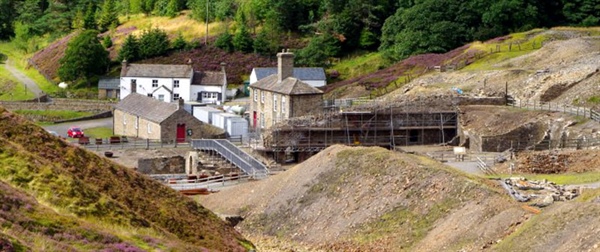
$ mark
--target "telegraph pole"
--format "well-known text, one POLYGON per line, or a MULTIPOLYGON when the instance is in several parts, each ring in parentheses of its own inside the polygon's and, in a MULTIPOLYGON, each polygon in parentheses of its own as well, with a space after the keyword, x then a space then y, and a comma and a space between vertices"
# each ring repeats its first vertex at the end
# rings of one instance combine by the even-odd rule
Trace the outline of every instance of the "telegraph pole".
POLYGON ((206 0, 206 28, 205 41, 205 45, 207 45, 208 35, 209 27, 208 27, 209 11, 208 13, 209 9, 209 0, 206 0))

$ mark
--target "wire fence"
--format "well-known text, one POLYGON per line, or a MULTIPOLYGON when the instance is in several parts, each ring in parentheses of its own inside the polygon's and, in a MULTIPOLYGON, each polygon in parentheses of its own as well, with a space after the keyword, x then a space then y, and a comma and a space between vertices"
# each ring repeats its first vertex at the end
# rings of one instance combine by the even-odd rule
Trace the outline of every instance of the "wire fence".
POLYGON ((514 99, 509 101, 507 105, 524 109, 534 110, 549 111, 560 112, 567 113, 573 115, 591 119, 597 122, 600 122, 600 113, 593 110, 589 108, 573 106, 571 105, 551 102, 529 101, 525 101, 517 99, 514 99))

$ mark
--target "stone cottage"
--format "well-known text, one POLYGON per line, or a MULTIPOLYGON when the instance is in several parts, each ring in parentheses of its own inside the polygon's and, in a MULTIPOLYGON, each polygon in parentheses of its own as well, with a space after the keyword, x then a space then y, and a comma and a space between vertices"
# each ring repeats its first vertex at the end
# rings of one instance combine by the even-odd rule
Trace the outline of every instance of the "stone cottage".
POLYGON ((225 134, 224 130, 218 128, 200 121, 189 113, 183 109, 183 100, 181 99, 174 103, 166 103, 150 97, 132 92, 115 106, 113 120, 113 134, 136 138, 156 140, 167 142, 185 142, 193 139, 208 138, 206 139, 219 138, 224 138, 225 134))
POLYGON ((255 129, 265 129, 269 128, 276 123, 294 117, 298 117, 317 112, 322 110, 322 101, 323 91, 316 88, 294 77, 293 78, 294 64, 294 54, 288 51, 284 51, 277 54, 278 60, 278 64, 277 73, 261 79, 249 86, 250 90, 250 107, 249 109, 251 126, 255 129))

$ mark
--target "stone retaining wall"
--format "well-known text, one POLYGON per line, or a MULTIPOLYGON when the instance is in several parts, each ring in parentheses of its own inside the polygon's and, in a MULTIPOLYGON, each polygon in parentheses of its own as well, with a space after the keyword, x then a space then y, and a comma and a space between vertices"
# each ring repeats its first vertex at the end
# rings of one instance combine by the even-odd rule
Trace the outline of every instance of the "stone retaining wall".
POLYGON ((88 100, 76 99, 56 98, 52 98, 50 102, 45 102, 41 98, 39 103, 37 99, 26 101, 0 101, 0 106, 12 111, 17 110, 61 110, 84 111, 89 111, 93 112, 102 111, 112 111, 115 104, 117 103, 113 101, 101 100, 88 100))
POLYGON ((180 156, 174 156, 170 157, 162 157, 156 158, 138 159, 138 165, 137 170, 144 174, 170 174, 185 173, 185 161, 184 157, 180 156))

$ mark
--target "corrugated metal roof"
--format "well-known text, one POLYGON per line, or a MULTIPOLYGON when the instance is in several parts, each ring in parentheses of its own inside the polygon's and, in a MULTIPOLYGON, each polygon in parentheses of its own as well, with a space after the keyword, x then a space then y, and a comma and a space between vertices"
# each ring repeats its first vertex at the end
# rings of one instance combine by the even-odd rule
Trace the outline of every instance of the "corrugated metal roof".
POLYGON ((278 76, 275 74, 262 79, 250 85, 250 87, 269 91, 289 95, 296 95, 317 94, 321 94, 324 92, 308 84, 299 80, 299 79, 291 77, 285 78, 280 84, 278 81, 278 76))
MULTIPOLYGON (((325 72, 323 68, 315 67, 308 67, 304 68, 300 67, 295 67, 293 70, 293 77, 303 81, 316 80, 326 80, 325 72)), ((260 80, 274 74, 277 74, 277 68, 253 68, 256 74, 257 80, 260 80)))
POLYGON ((205 71, 203 72, 199 71, 195 71, 194 74, 192 81, 192 85, 207 85, 222 86, 224 83, 225 75, 223 72, 219 71, 220 72, 212 71, 205 71))
POLYGON ((191 78, 193 74, 193 69, 191 65, 177 65, 155 64, 129 64, 121 70, 121 77, 145 77, 152 78, 150 77, 165 78, 191 78))
POLYGON ((153 122, 160 123, 162 122, 174 113, 179 109, 177 103, 169 103, 163 102, 147 96, 135 93, 133 93, 128 95, 116 105, 114 108, 130 114, 141 117, 153 122))
POLYGON ((98 89, 119 89, 120 83, 120 78, 101 78, 98 83, 98 89))

